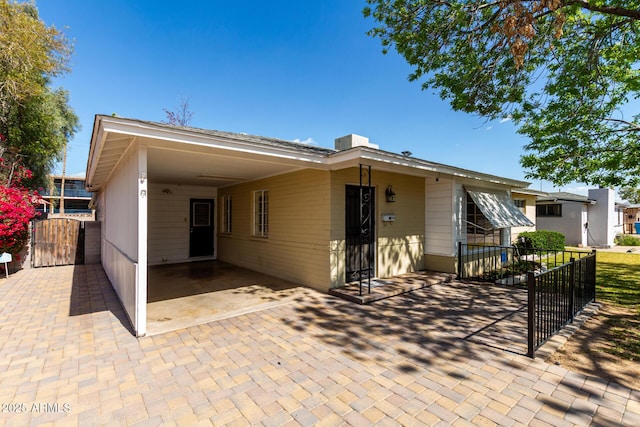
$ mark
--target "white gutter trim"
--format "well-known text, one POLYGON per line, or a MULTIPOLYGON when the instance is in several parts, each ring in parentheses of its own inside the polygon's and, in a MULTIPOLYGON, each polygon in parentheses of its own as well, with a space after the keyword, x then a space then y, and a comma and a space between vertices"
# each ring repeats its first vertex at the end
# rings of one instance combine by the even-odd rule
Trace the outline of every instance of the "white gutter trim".
POLYGON ((359 146, 346 150, 327 153, 303 153, 295 148, 279 147, 271 147, 266 144, 255 144, 250 141, 244 141, 230 137, 220 136, 180 129, 166 128, 156 124, 109 116, 97 115, 95 121, 91 148, 87 167, 86 182, 92 184, 99 157, 104 145, 105 134, 111 132, 144 138, 154 138, 188 145, 222 149, 238 152, 304 162, 326 167, 329 171, 338 169, 340 163, 357 161, 361 162, 372 161, 389 164, 395 167, 412 169, 428 174, 446 174, 455 177, 487 182, 519 188, 529 187, 529 182, 511 179, 409 157, 368 147, 359 146))
POLYGON ((401 167, 405 167, 419 170, 425 172, 447 174, 456 177, 484 181, 513 187, 524 188, 530 186, 529 182, 511 179, 469 170, 409 157, 407 157, 397 154, 369 148, 365 147, 358 147, 348 150, 342 151, 329 155, 330 164, 333 164, 356 159, 377 161, 390 164, 401 167))
POLYGON ((101 117, 96 116, 94 120, 93 133, 92 131, 92 138, 90 142, 90 149, 85 176, 85 188, 89 191, 89 184, 92 184, 93 179, 97 165, 97 160, 102 151, 104 143, 104 134, 101 125, 101 117), (96 150, 98 150, 98 154, 96 154, 96 150))
POLYGON ((115 121, 108 118, 102 120, 104 132, 116 132, 121 134, 146 138, 155 138, 183 144, 212 148, 216 148, 252 154, 256 154, 321 164, 326 162, 326 156, 322 154, 301 153, 300 151, 283 147, 271 147, 262 144, 258 145, 253 143, 220 136, 210 135, 178 129, 162 128, 148 123, 115 121))

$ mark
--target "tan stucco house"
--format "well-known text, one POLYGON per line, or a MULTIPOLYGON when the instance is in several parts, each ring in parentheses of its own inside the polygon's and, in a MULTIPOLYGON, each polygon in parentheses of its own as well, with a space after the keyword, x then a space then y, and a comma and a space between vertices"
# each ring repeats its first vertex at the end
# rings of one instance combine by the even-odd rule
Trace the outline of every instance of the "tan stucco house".
POLYGON ((127 313, 138 336, 146 333, 147 266, 215 259, 279 277, 324 291, 344 285, 362 275, 362 264, 371 277, 384 277, 424 269, 455 273, 458 242, 510 245, 510 227, 534 225, 512 202, 511 190, 527 188, 528 183, 458 168, 381 150, 363 137, 351 134, 336 140, 336 150, 259 136, 173 126, 159 123, 100 115, 95 118, 86 175, 87 189, 93 193, 98 219, 101 223, 102 264, 127 313))

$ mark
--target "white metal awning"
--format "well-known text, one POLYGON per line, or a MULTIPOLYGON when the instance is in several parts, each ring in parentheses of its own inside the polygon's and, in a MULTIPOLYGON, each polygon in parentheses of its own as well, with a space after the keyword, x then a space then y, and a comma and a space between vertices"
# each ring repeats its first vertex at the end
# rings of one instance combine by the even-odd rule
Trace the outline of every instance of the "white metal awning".
POLYGON ((532 226, 535 224, 528 218, 516 207, 514 202, 506 191, 496 191, 472 189, 467 188, 467 192, 490 223, 496 228, 505 228, 519 226, 532 226))

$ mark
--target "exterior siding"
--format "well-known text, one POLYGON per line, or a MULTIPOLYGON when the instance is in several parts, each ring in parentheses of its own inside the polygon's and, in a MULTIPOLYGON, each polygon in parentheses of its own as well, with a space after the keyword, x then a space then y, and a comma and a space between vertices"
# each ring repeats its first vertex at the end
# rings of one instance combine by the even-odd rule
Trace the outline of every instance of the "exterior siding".
POLYGON ((528 227, 512 227, 511 232, 511 239, 512 243, 516 242, 520 233, 524 232, 535 231, 536 229, 536 195, 530 195, 526 194, 512 193, 512 199, 518 199, 525 200, 525 209, 524 213, 526 217, 530 219, 534 224, 534 226, 528 227))
MULTIPOLYGON (((424 269, 424 178, 376 171, 373 167, 372 172, 372 184, 375 188, 376 240, 377 244, 376 277, 384 277, 424 269), (396 203, 386 203, 385 192, 388 185, 392 185, 396 198, 396 203), (382 214, 393 214, 397 219, 392 222, 382 222, 382 214)), ((345 263, 346 255, 345 232, 345 185, 359 185, 359 172, 358 167, 331 172, 331 239, 330 246, 331 286, 336 287, 345 285, 345 263)))
MULTIPOLYGON (((149 192, 148 246, 149 248, 148 257, 150 265, 169 263, 185 262, 189 260, 189 254, 190 234, 189 229, 190 198, 216 199, 217 188, 202 186, 187 186, 156 184, 149 184, 149 192)), ((214 258, 217 251, 214 243, 214 258)), ((216 201, 215 212, 219 212, 216 201)))
POLYGON ((431 177, 426 178, 425 193, 426 202, 425 225, 425 248, 424 261, 426 269, 452 273, 456 271, 456 258, 457 242, 465 240, 464 227, 462 221, 464 210, 464 190, 462 185, 454 180, 441 177, 437 179, 431 177))
POLYGON ((137 239, 138 231, 137 227, 138 205, 137 189, 138 177, 138 160, 135 149, 128 152, 114 173, 112 179, 104 186, 105 204, 109 207, 105 211, 105 240, 115 246, 121 252, 132 260, 137 262, 137 239), (130 219, 123 222, 123 218, 130 219))
POLYGON ((145 325, 140 325, 138 321, 137 293, 138 255, 138 212, 139 152, 135 147, 127 152, 110 179, 103 188, 101 197, 102 205, 101 210, 104 214, 101 255, 103 268, 119 298, 133 326, 137 333, 144 334, 145 325))
POLYGON ((425 195, 426 201, 425 226, 425 254, 444 256, 450 256, 453 254, 452 243, 455 234, 453 193, 454 185, 453 180, 441 179, 437 183, 434 178, 427 178, 425 195))
MULTIPOLYGON (((237 265, 276 276, 318 289, 325 290, 329 288, 329 213, 330 209, 329 184, 329 172, 323 171, 305 170, 219 189, 219 201, 225 196, 231 196, 232 204, 232 230, 230 234, 218 233, 218 259, 237 265), (269 190, 269 237, 253 237, 253 192, 257 190, 269 190)), ((217 203, 219 231, 222 220, 222 203, 217 203)))

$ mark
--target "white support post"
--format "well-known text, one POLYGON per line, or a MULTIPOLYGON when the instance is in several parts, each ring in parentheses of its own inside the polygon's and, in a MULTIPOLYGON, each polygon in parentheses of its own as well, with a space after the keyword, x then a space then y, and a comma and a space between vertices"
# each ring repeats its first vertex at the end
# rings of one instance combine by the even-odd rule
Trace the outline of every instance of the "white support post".
POLYGON ((148 193, 147 156, 147 146, 139 146, 138 151, 138 219, 137 217, 138 225, 137 264, 136 285, 136 313, 137 335, 142 336, 146 335, 147 292, 147 261, 148 249, 147 251, 148 193))

